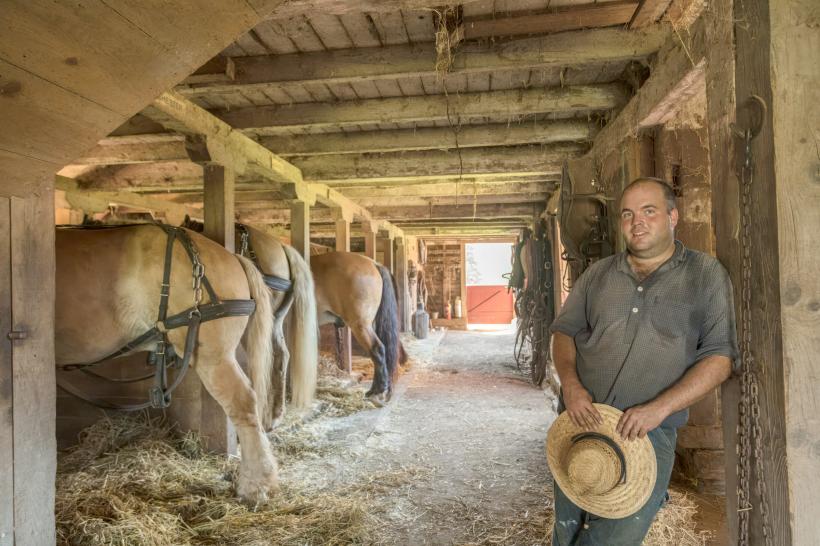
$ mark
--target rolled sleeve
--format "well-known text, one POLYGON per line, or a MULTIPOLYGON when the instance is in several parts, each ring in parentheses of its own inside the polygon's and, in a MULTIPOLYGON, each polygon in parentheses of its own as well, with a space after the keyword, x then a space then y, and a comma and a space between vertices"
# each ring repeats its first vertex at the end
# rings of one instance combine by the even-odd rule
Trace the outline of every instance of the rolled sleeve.
POLYGON ((732 284, 727 272, 720 263, 716 263, 716 267, 712 276, 712 285, 706 302, 704 319, 701 327, 696 356, 696 362, 710 356, 719 355, 731 358, 733 370, 738 371, 740 364, 739 353, 737 348, 736 325, 732 284))
POLYGON ((559 332, 573 338, 582 331, 588 328, 588 322, 586 309, 590 275, 588 270, 578 278, 567 299, 564 303, 559 314, 551 325, 549 330, 551 334, 559 332))

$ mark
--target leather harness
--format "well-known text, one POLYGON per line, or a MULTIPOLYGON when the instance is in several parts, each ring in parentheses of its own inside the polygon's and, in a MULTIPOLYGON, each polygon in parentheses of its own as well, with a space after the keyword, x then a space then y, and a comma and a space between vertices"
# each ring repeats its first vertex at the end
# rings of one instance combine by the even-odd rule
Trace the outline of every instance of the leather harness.
MULTIPOLYGON (((167 234, 166 250, 158 316, 155 326, 114 352, 94 362, 61 366, 62 371, 78 370, 88 375, 116 383, 133 383, 154 377, 154 385, 149 391, 149 399, 144 403, 119 405, 86 394, 64 378, 57 384, 64 390, 96 406, 106 409, 133 411, 149 408, 166 408, 170 405, 172 392, 178 387, 189 367, 191 357, 198 338, 200 323, 225 317, 248 316, 253 313, 256 303, 252 300, 219 300, 204 272, 204 266, 199 259, 198 250, 185 229, 161 224, 154 224, 167 234), (177 239, 181 243, 191 261, 195 300, 193 306, 172 316, 167 316, 170 291, 170 280, 174 243, 177 239), (135 378, 114 379, 98 374, 91 369, 110 359, 128 354, 146 343, 157 341, 156 349, 149 355, 148 362, 155 370, 150 374, 135 378), (168 339, 167 332, 184 326, 188 327, 182 359, 177 355, 168 339), (168 385, 167 368, 177 368, 174 380, 168 385), (203 288, 208 293, 209 303, 200 304, 203 288)), ((59 226, 63 229, 114 229, 125 226, 59 226)))

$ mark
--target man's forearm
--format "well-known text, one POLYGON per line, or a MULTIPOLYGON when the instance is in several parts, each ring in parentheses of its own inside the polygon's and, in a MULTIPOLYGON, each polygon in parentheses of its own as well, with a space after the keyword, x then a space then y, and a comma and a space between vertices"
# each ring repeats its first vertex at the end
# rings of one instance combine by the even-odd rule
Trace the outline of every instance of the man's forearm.
POLYGON ((567 387, 581 385, 580 380, 577 374, 576 363, 576 351, 574 339, 560 332, 553 333, 553 360, 562 386, 567 387))
POLYGON ((680 380, 653 400, 651 404, 658 406, 668 415, 687 408, 705 396, 729 377, 731 373, 731 360, 726 356, 713 355, 705 358, 697 363, 691 368, 686 373, 680 380))

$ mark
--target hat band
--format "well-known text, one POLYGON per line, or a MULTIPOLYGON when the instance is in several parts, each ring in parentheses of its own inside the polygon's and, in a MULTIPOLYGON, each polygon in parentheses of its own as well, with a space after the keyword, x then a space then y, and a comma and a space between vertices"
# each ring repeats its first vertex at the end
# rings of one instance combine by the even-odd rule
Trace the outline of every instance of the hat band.
POLYGON ((595 432, 585 432, 573 436, 571 440, 573 444, 586 439, 593 439, 602 441, 612 448, 619 460, 621 467, 621 472, 618 484, 626 484, 626 463, 624 454, 619 445, 609 437, 603 434, 595 432))

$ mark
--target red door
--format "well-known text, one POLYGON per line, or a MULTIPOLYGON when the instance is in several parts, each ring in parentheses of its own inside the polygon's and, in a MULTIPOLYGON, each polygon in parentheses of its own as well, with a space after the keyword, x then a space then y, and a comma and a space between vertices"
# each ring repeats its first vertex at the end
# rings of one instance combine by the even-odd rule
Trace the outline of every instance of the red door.
POLYGON ((507 291, 506 285, 476 285, 467 287, 467 319, 470 324, 509 324, 514 317, 513 295, 507 291))

